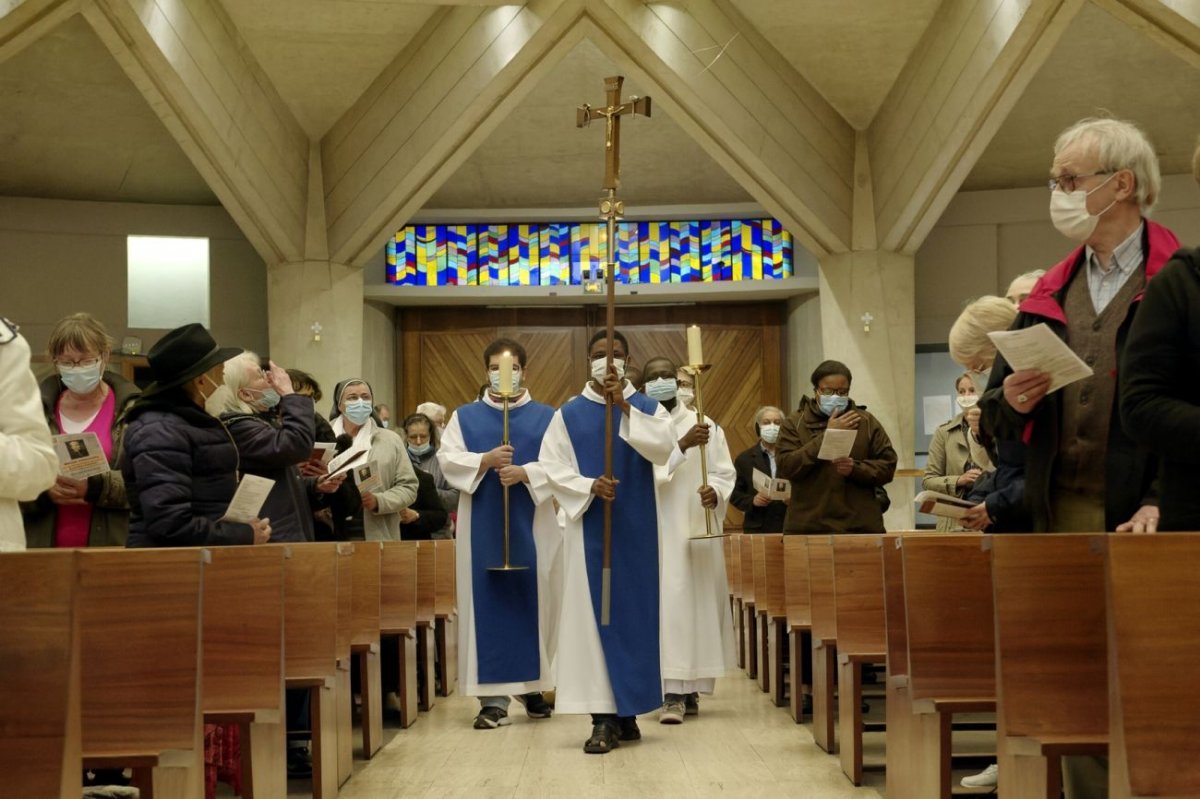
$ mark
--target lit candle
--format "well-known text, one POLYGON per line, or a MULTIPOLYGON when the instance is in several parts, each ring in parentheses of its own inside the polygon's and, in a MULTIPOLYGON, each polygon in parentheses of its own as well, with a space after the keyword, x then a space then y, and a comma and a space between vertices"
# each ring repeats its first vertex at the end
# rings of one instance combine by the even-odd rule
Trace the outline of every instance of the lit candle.
POLYGON ((697 366, 704 364, 702 352, 701 337, 701 332, 698 325, 694 325, 687 328, 687 338, 689 365, 697 366))
POLYGON ((499 369, 499 390, 502 395, 508 395, 513 393, 512 383, 513 361, 512 353, 504 352, 500 354, 499 369))

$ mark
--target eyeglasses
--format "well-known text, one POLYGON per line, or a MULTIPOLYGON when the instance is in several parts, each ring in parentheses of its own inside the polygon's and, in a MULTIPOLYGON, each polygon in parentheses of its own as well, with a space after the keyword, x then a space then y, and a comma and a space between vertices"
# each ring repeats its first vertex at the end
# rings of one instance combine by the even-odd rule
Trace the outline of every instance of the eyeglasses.
POLYGON ((64 368, 92 368, 100 364, 102 359, 98 357, 93 357, 72 361, 68 361, 57 359, 54 362, 56 366, 64 368))
POLYGON ((1109 175, 1113 172, 1105 171, 1095 173, 1076 175, 1071 175, 1067 174, 1052 178, 1047 182, 1051 192, 1058 188, 1065 192, 1069 193, 1075 191, 1077 186, 1077 181, 1084 178, 1109 175))
POLYGON ((836 395, 842 397, 847 397, 850 391, 849 388, 843 389, 831 389, 828 388, 824 389, 818 389, 818 393, 822 396, 830 397, 836 395))

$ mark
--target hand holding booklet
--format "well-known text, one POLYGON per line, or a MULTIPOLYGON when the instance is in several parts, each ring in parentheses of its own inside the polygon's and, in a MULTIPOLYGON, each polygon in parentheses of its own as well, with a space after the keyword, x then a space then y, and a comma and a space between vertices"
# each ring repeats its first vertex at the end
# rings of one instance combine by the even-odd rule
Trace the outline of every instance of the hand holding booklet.
POLYGON ((1043 322, 1028 328, 988 333, 989 337, 1014 371, 1027 370, 1037 370, 1051 375, 1051 383, 1047 395, 1069 384, 1093 375, 1093 370, 1061 339, 1043 322))
POLYGON ((791 484, 788 480, 771 477, 760 470, 754 469, 752 475, 753 485, 757 492, 770 500, 784 500, 791 497, 791 484))
POLYGON ((226 512, 220 521, 224 521, 247 524, 254 519, 258 518, 267 497, 276 481, 253 475, 243 475, 233 498, 226 512))
POLYGON ((62 475, 79 480, 107 473, 111 470, 98 436, 93 431, 84 433, 56 435, 52 436, 55 450, 60 462, 60 471, 62 475))
POLYGON ((962 498, 933 491, 926 490, 919 493, 915 498, 916 507, 920 512, 949 518, 960 519, 964 517, 968 511, 977 504, 962 498))

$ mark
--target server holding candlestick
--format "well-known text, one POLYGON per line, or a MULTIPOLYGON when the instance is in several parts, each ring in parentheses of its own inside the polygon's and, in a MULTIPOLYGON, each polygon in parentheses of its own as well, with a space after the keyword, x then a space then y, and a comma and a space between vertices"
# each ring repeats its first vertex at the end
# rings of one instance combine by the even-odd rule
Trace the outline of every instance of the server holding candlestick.
MULTIPOLYGON (((688 364, 683 370, 692 376, 696 422, 699 426, 705 424, 702 402, 700 375, 711 367, 704 362, 702 350, 701 332, 698 325, 693 325, 687 328, 688 364)), ((709 488, 708 479, 707 446, 700 446, 699 453, 702 491, 709 488)), ((712 509, 704 507, 705 532, 704 536, 690 536, 695 539, 709 538, 713 537, 712 522, 712 509)))
POLYGON ((555 410, 534 401, 523 383, 528 371, 527 355, 519 342, 498 338, 482 353, 489 386, 481 400, 459 407, 449 419, 437 456, 447 483, 460 490, 456 555, 459 625, 459 672, 462 693, 480 697, 481 708, 473 726, 483 731, 508 724, 509 696, 518 695, 530 718, 546 718, 552 711, 540 692, 555 686, 550 657, 554 651, 558 615, 562 539, 545 471, 537 461, 542 439, 555 410))

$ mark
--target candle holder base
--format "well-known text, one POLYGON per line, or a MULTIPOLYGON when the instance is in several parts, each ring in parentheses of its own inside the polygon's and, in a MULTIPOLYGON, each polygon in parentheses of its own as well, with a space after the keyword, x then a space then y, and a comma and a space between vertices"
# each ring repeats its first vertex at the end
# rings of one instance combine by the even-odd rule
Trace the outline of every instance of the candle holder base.
POLYGON ((734 533, 723 533, 701 534, 693 536, 689 536, 689 540, 694 541, 700 540, 717 539, 731 536, 734 533))
POLYGON ((492 572, 523 571, 528 570, 531 567, 520 565, 514 565, 510 564, 506 565, 487 567, 487 571, 492 572))

